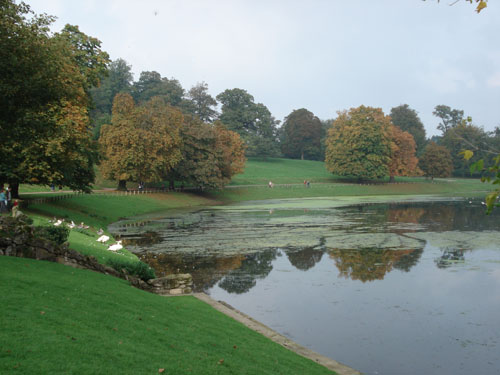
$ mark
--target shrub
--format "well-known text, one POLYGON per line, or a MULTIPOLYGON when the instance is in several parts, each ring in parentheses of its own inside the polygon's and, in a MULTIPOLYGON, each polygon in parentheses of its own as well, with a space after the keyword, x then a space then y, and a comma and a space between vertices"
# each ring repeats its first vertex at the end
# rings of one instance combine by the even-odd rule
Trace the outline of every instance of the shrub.
POLYGON ((67 241, 70 231, 68 227, 62 226, 38 226, 34 228, 34 232, 35 236, 41 237, 52 241, 60 245, 67 241))
POLYGON ((135 262, 131 262, 130 260, 116 258, 112 258, 107 260, 106 264, 113 268, 119 272, 125 270, 129 274, 137 277, 145 281, 156 278, 155 271, 150 266, 143 262, 139 261, 135 262))

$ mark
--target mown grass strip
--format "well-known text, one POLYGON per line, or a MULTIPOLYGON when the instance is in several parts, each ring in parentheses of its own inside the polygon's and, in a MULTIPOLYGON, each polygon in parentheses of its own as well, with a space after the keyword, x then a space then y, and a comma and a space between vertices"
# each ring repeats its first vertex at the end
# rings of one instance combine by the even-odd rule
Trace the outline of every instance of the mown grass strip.
POLYGON ((72 268, 53 263, 18 258, 0 257, 0 304, 4 307, 0 320, 0 373, 39 373, 104 374, 108 373, 127 374, 157 374, 161 368, 167 374, 331 374, 329 370, 295 354, 265 338, 192 297, 166 298, 147 293, 130 287, 125 281, 97 273, 72 268))

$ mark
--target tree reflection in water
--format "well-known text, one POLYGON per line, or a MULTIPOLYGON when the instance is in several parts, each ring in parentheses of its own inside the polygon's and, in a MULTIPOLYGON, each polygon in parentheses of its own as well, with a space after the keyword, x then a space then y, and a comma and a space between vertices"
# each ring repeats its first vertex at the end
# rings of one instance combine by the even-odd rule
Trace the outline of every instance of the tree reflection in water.
POLYGON ((465 259, 464 252, 467 250, 461 249, 452 249, 444 248, 441 257, 437 258, 435 261, 438 268, 447 268, 457 263, 464 263, 465 259))
POLYGON ((340 276, 354 280, 359 280, 363 282, 377 280, 382 280, 386 274, 396 268, 408 272, 413 266, 417 264, 424 249, 394 250, 385 250, 369 248, 364 249, 335 249, 329 251, 330 258, 334 260, 340 276))
POLYGON ((306 271, 314 267, 317 263, 321 261, 324 251, 310 247, 297 251, 291 250, 286 250, 286 254, 290 262, 295 268, 299 270, 306 271))
POLYGON ((242 294, 247 292, 256 285, 256 280, 265 278, 273 269, 272 262, 278 257, 278 249, 270 249, 262 252, 251 254, 246 256, 245 260, 243 260, 240 267, 228 273, 219 284, 220 287, 230 293, 242 294))

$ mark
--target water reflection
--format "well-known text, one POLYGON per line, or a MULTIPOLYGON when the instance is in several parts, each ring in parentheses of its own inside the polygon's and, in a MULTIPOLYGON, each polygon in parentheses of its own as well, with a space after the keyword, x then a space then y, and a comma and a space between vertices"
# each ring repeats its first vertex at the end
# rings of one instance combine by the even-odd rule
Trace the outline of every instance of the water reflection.
POLYGON ((335 264, 339 271, 339 276, 364 282, 384 279, 386 274, 396 268, 402 269, 407 272, 418 262, 422 253, 423 249, 401 250, 358 249, 343 250, 342 248, 329 251, 329 256, 334 260, 335 264))
POLYGON ((213 209, 205 209, 176 216, 166 215, 137 226, 115 226, 114 231, 127 241, 127 246, 155 268, 158 275, 187 271, 193 275, 195 291, 205 291, 218 300, 222 300, 301 344, 369 374, 415 374, 434 373, 445 374, 498 373, 500 366, 497 347, 500 342, 500 253, 499 210, 487 217, 479 201, 470 204, 465 201, 372 204, 340 207, 308 201, 284 205, 277 202, 213 209), (307 209, 298 205, 311 205, 307 209))
POLYGON ((286 254, 291 264, 297 269, 302 271, 306 271, 312 268, 322 259, 324 252, 323 250, 318 250, 314 248, 309 247, 298 251, 290 250, 286 251, 286 254))

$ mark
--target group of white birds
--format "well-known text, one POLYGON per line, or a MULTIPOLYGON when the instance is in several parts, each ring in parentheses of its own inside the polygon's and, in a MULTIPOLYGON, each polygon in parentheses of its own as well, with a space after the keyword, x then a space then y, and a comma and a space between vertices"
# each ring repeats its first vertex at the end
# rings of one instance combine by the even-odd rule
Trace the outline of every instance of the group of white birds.
MULTIPOLYGON (((104 232, 101 227, 97 233, 100 237, 96 241, 104 244, 110 240, 110 237, 104 234, 104 232)), ((90 227, 82 222, 78 226, 72 220, 71 223, 66 223, 66 226, 71 229, 77 228, 82 229, 89 229, 90 227)), ((123 248, 122 241, 120 240, 109 246, 107 250, 115 252, 123 248)), ((54 219, 49 221, 55 226, 60 226, 64 224, 66 219, 58 219, 54 218, 54 219)))

